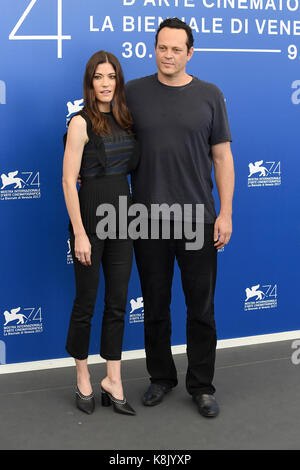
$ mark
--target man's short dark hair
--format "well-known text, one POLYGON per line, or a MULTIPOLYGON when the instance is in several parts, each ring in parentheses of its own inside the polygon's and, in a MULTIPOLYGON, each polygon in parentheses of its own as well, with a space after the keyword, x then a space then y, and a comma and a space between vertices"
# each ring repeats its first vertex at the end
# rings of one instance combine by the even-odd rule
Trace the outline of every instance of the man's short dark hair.
POLYGON ((187 40, 186 44, 189 51, 192 46, 193 48, 194 40, 194 39, 191 27, 186 23, 175 17, 173 18, 168 18, 161 22, 155 36, 155 47, 157 46, 158 36, 159 32, 165 27, 177 29, 182 29, 186 31, 187 35, 187 40))

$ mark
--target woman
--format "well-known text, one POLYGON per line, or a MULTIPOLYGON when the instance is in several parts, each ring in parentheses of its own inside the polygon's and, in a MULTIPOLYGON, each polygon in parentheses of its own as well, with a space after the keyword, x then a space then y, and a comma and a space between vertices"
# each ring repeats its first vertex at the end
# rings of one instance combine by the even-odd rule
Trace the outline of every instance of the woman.
POLYGON ((69 227, 71 247, 74 263, 76 286, 76 294, 70 320, 66 349, 75 360, 77 371, 76 404, 83 411, 90 414, 94 411, 95 403, 87 363, 91 322, 96 300, 99 278, 100 264, 102 264, 105 281, 105 302, 102 326, 100 355, 107 360, 107 376, 101 381, 102 405, 107 406, 112 403, 115 411, 126 414, 136 414, 124 396, 121 377, 121 355, 128 284, 132 265, 132 239, 118 239, 116 235, 104 239, 96 228, 99 219, 96 215, 96 210, 100 203, 114 204, 118 218, 118 198, 125 195, 130 202, 130 192, 126 175, 136 167, 138 158, 137 144, 131 131, 132 119, 125 103, 124 80, 119 60, 109 52, 99 51, 92 56, 87 64, 84 77, 84 109, 71 118, 67 133, 64 137, 65 149, 63 168, 63 187, 66 204, 70 219, 69 227), (76 183, 80 172, 82 184, 78 193, 76 183))

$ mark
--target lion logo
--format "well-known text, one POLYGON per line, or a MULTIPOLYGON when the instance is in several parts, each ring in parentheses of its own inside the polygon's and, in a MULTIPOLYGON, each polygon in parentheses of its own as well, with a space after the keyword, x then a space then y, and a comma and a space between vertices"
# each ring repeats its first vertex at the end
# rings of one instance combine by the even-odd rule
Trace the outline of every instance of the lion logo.
MULTIPOLYGON (((130 301, 131 309, 130 314, 136 310, 144 307, 143 298, 144 297, 138 297, 136 300, 132 299, 130 301)), ((143 309, 142 313, 144 311, 143 309)))
POLYGON ((249 169, 249 173, 248 178, 254 174, 259 172, 260 173, 259 176, 266 176, 266 175, 268 172, 267 168, 261 166, 263 162, 263 160, 259 161, 257 161, 253 164, 254 163, 251 163, 248 165, 249 169))
POLYGON ((17 171, 9 172, 8 175, 2 174, 1 175, 2 185, 1 189, 5 188, 5 187, 10 185, 15 184, 14 189, 18 188, 22 188, 22 183, 23 183, 25 187, 26 184, 23 179, 19 178, 21 177, 16 177, 17 173, 18 175, 18 169, 17 171))
POLYGON ((247 288, 245 289, 246 295, 246 301, 253 297, 256 297, 255 301, 256 300, 262 300, 263 296, 265 296, 264 292, 260 290, 256 290, 260 287, 260 284, 259 284, 255 286, 250 287, 252 288, 247 288))
POLYGON ((68 112, 67 118, 72 114, 79 112, 83 107, 83 99, 80 100, 75 100, 74 103, 70 102, 71 101, 67 102, 68 112))
POLYGON ((6 311, 4 312, 4 316, 6 321, 4 325, 5 326, 9 323, 15 320, 19 320, 17 324, 24 324, 24 318, 27 319, 27 318, 24 314, 18 313, 20 311, 21 307, 19 307, 17 308, 11 309, 11 311, 6 311))

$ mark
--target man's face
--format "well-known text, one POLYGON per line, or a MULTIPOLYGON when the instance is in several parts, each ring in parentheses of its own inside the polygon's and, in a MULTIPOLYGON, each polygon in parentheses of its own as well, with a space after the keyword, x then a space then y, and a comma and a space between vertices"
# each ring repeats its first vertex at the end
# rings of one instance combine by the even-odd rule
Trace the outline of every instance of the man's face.
POLYGON ((188 53, 187 44, 187 34, 185 30, 165 27, 158 33, 157 44, 155 49, 157 68, 160 73, 168 77, 177 76, 185 72, 186 65, 192 56, 193 52, 193 48, 192 47, 188 53))

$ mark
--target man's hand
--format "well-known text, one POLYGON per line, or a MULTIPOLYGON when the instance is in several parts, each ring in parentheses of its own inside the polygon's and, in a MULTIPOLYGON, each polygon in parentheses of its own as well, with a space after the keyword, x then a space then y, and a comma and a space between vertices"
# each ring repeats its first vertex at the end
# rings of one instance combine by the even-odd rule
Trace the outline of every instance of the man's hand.
POLYGON ((77 182, 79 185, 80 188, 82 185, 81 175, 79 173, 78 175, 77 182))
POLYGON ((227 216, 223 215, 220 214, 217 218, 215 222, 214 229, 214 244, 215 248, 219 249, 223 247, 228 244, 229 241, 232 233, 232 220, 231 216, 227 216))

